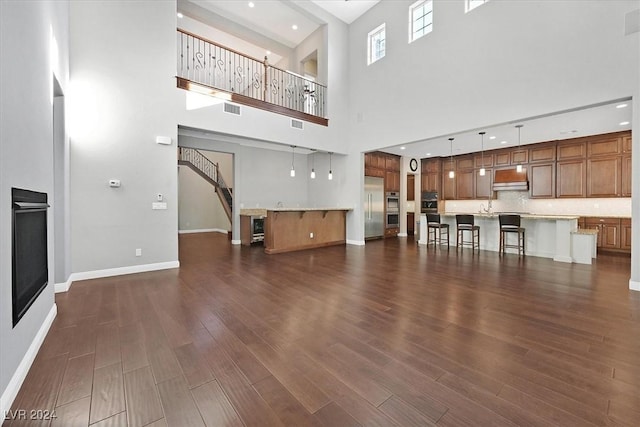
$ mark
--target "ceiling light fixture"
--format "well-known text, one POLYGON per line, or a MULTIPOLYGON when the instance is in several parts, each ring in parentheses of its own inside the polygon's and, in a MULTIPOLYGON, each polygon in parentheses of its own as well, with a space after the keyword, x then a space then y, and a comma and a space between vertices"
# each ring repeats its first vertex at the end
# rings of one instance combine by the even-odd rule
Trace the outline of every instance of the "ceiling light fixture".
POLYGON ((294 159, 295 151, 296 146, 292 145, 291 144, 292 152, 292 161, 290 175, 291 177, 295 177, 294 159))
POLYGON ((481 135, 481 167, 479 171, 479 175, 481 176, 485 176, 486 172, 486 170, 484 166, 484 144, 483 139, 484 141, 484 136, 486 132, 483 131, 478 133, 481 135))
POLYGON ((182 18, 185 16, 180 12, 178 12, 177 15, 178 18, 182 18))
POLYGON ((629 125, 630 122, 628 121, 624 121, 622 122, 621 122, 618 124, 622 126, 629 125))
POLYGON ((314 149, 312 149, 312 169, 310 174, 310 178, 313 179, 317 178, 316 177, 315 168, 314 169, 315 163, 315 154, 316 150, 314 149))
POLYGON ((450 165, 449 178, 453 178, 455 177, 455 173, 453 167, 453 160, 452 153, 453 155, 453 150, 452 146, 454 138, 452 136, 450 139, 449 137, 450 145, 450 165))
POLYGON ((329 152, 329 160, 330 166, 328 176, 328 180, 332 180, 333 179, 332 168, 332 152, 329 152))
POLYGON ((248 2, 248 7, 250 8, 254 8, 255 5, 254 2, 250 2, 252 1, 248 2))
POLYGON ((615 107, 618 109, 624 108, 628 106, 628 104, 624 103, 622 104, 620 104, 615 107))
MULTIPOLYGON (((521 128, 524 126, 521 124, 515 126, 518 130, 518 149, 520 149, 521 139, 521 128)), ((523 170, 523 165, 520 163, 519 162, 515 170, 519 173, 521 173, 523 170)))
POLYGON ((496 139, 496 136, 490 136, 489 139, 492 140, 496 139))
POLYGON ((504 140, 499 143, 501 144, 506 144, 507 142, 508 141, 504 140))
POLYGON ((292 27, 293 30, 297 30, 298 28, 299 27, 295 24, 293 24, 292 27))

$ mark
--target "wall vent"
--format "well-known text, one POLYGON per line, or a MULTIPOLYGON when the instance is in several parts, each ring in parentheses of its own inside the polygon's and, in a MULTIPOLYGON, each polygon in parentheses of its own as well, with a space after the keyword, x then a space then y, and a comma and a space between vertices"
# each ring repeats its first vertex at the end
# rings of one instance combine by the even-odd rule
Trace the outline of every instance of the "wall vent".
POLYGON ((293 128, 302 130, 304 127, 304 122, 295 119, 291 119, 291 127, 293 128))
POLYGON ((236 115, 241 115, 241 110, 239 105, 232 104, 224 102, 224 112, 236 115))

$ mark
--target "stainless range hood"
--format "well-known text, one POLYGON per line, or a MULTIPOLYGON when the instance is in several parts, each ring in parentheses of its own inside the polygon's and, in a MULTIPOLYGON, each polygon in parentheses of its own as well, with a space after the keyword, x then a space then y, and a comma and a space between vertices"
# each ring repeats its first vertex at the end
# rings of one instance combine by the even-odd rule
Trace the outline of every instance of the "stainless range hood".
POLYGON ((529 188, 526 169, 519 173, 515 168, 513 169, 500 169, 495 171, 493 187, 493 191, 503 191, 507 190, 514 191, 528 191, 529 188))

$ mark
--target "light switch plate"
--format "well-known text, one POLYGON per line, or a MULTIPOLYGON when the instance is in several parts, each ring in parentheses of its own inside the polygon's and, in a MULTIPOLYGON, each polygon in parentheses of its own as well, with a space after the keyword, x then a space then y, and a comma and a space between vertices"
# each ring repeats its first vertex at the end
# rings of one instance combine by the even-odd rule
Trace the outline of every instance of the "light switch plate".
POLYGON ((153 202, 152 205, 152 209, 155 210, 166 210, 167 208, 167 203, 165 202, 153 202))

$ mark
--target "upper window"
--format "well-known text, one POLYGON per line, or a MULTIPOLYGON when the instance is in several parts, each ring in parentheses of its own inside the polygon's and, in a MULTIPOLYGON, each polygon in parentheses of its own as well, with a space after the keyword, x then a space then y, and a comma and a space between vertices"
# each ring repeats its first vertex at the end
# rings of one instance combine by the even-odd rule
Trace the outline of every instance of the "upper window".
POLYGON ((409 11, 409 42, 412 42, 428 33, 432 31, 433 17, 433 4, 432 0, 420 0, 410 6, 409 11))
POLYGON ((485 3, 489 1, 490 0, 465 0, 465 13, 466 13, 485 3))
POLYGON ((384 23, 372 31, 368 35, 368 63, 369 65, 384 57, 385 55, 385 25, 384 23))

